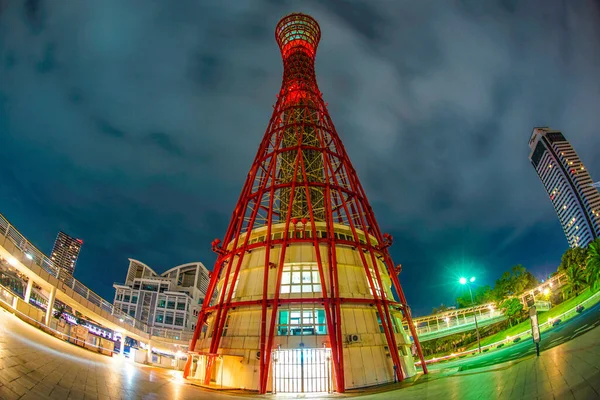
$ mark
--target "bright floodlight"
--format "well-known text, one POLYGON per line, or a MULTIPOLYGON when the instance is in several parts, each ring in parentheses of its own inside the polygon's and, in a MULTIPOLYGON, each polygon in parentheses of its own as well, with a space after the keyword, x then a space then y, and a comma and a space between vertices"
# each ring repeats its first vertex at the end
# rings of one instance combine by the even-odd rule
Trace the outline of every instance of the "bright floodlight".
POLYGON ((470 280, 471 284, 472 283, 474 282, 476 278, 475 277, 471 277, 470 280))
POLYGON ((543 291, 543 294, 547 296, 550 292, 549 288, 545 288, 543 291))
POLYGON ((463 285, 467 283, 467 279, 463 277, 462 276, 459 280, 460 284, 464 284, 463 285))

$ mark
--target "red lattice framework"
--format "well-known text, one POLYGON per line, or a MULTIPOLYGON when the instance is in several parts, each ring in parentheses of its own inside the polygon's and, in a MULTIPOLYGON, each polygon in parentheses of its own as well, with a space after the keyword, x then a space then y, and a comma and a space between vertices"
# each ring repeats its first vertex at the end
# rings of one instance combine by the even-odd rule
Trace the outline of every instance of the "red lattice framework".
MULTIPOLYGON (((362 186, 335 129, 317 85, 314 67, 315 54, 320 38, 320 27, 312 17, 302 14, 292 14, 283 18, 276 27, 276 37, 283 58, 284 70, 282 86, 269 124, 234 211, 222 247, 218 239, 212 243, 218 256, 190 347, 193 352, 203 325, 210 314, 214 315, 205 381, 208 385, 223 332, 228 311, 234 307, 262 305, 260 332, 260 393, 266 393, 278 309, 279 305, 303 303, 324 304, 328 338, 332 353, 335 384, 337 392, 344 392, 343 341, 341 327, 341 303, 373 304, 379 313, 389 349, 398 349, 389 308, 401 309, 407 321, 425 372, 426 367, 407 303, 397 275, 401 268, 395 268, 387 248, 393 243, 390 235, 381 233, 362 186), (320 297, 296 299, 279 296, 287 245, 298 242, 312 244, 316 250, 325 245, 328 253, 324 261, 320 251, 314 251, 323 288, 320 297), (338 284, 336 250, 338 244, 350 245, 358 249, 373 299, 340 298, 338 284), (245 254, 258 247, 265 249, 263 292, 262 300, 233 302, 232 297, 245 254), (399 298, 399 303, 386 296, 379 269, 376 259, 384 261, 399 298), (282 239, 274 240, 271 234, 272 226, 285 223, 283 232, 301 230, 312 231, 312 235, 283 235, 282 239), (352 231, 352 240, 341 240, 334 236, 334 224, 347 225, 352 231), (265 225, 267 229, 264 242, 249 244, 250 234, 242 235, 265 225), (267 295, 269 268, 277 268, 276 292, 272 299, 267 295), (209 305, 221 276, 225 280, 215 305, 209 305), (326 224, 326 237, 318 237, 314 221, 326 224), (272 246, 282 246, 278 260, 271 257, 272 246)), ((403 378, 398 351, 389 351, 399 379, 403 378)))

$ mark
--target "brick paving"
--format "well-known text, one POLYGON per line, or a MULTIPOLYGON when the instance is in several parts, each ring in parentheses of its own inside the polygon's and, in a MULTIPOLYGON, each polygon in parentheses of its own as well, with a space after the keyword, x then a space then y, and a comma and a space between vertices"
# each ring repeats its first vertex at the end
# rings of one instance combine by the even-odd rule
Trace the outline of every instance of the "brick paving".
MULTIPOLYGON (((206 399, 212 398, 225 399, 241 398, 239 395, 205 390, 182 382, 174 371, 131 364, 118 356, 111 358, 82 349, 52 337, 28 325, 0 308, 0 399, 206 399)), ((539 358, 531 357, 478 370, 440 372, 420 377, 412 383, 403 383, 401 390, 391 385, 347 394, 326 396, 332 398, 360 396, 363 400, 378 399, 600 399, 600 327, 573 340, 541 353, 539 358)), ((306 395, 311 398, 319 397, 306 395)))

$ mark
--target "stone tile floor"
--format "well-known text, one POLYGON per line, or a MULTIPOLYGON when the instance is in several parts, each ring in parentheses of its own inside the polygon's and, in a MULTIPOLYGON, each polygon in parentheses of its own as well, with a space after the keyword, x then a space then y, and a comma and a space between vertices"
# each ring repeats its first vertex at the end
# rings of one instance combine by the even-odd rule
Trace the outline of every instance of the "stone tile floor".
MULTIPOLYGON (((0 399, 208 399, 212 398, 230 399, 250 396, 210 391, 184 383, 177 372, 132 364, 118 356, 111 358, 90 352, 54 338, 30 326, 4 310, 0 308, 0 399)), ((410 384, 404 383, 398 391, 393 385, 341 395, 325 396, 335 398, 359 395, 361 399, 552 399, 600 399, 600 327, 569 342, 541 353, 539 358, 531 357, 478 370, 441 372, 420 377, 410 384)), ((308 394, 305 398, 320 398, 308 394)), ((277 397, 302 397, 277 395, 277 397)))

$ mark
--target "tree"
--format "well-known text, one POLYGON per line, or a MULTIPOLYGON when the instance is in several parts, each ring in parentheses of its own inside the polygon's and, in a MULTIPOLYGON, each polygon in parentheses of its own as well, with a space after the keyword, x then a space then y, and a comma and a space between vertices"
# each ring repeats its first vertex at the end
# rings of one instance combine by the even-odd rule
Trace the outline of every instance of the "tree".
POLYGON ((489 285, 487 285, 472 289, 473 295, 473 302, 471 301, 471 297, 468 288, 465 288, 462 295, 456 299, 457 306, 460 308, 471 307, 472 305, 476 305, 489 303, 493 301, 492 291, 489 285))
POLYGON ((522 313, 524 308, 522 303, 520 302, 518 298, 511 298, 502 302, 500 308, 503 310, 504 314, 508 319, 510 326, 512 327, 514 321, 519 322, 522 313))
POLYGON ((494 300, 500 303, 508 297, 518 295, 528 289, 532 289, 539 285, 538 281, 526 268, 519 264, 520 265, 513 266, 510 271, 505 271, 497 281, 491 295, 494 300))
POLYGON ((600 237, 591 242, 588 247, 587 252, 586 267, 587 283, 591 286, 594 291, 600 283, 600 237))
POLYGON ((434 307, 432 310, 432 314, 436 314, 441 313, 445 311, 449 310, 449 307, 443 304, 442 304, 438 307, 434 307))
POLYGON ((586 287, 586 274, 584 268, 581 266, 573 263, 564 271, 567 278, 567 283, 563 286, 562 291, 564 297, 567 298, 573 297, 579 294, 582 289, 586 287))
POLYGON ((585 267, 586 261, 588 255, 586 249, 579 247, 574 248, 570 248, 566 250, 562 257, 561 262, 558 268, 558 272, 565 272, 572 265, 576 265, 580 267, 585 267))

